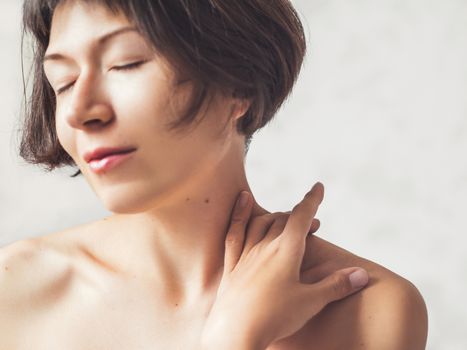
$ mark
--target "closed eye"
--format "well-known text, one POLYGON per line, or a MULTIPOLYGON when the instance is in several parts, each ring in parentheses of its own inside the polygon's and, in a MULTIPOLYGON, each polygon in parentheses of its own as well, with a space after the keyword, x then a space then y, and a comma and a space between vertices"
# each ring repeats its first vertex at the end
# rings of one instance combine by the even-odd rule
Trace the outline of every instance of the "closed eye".
MULTIPOLYGON (((148 61, 142 60, 144 61, 139 61, 131 63, 126 65, 120 66, 115 66, 111 68, 111 69, 119 71, 125 71, 135 69, 148 61)), ((57 90, 57 95, 59 95, 68 90, 70 89, 73 84, 74 83, 71 83, 57 90)))
POLYGON ((144 61, 139 61, 131 63, 126 65, 120 66, 115 66, 111 68, 119 71, 135 69, 136 68, 147 62, 147 61, 142 60, 144 61))

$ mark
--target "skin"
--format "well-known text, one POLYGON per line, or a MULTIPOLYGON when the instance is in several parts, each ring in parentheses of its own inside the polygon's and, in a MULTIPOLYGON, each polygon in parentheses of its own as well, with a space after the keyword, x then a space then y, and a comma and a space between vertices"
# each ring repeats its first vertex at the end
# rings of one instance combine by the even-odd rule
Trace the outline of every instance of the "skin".
MULTIPOLYGON (((0 319, 6 326, 4 342, 12 349, 118 349, 190 349, 198 342, 222 278, 226 235, 235 201, 241 190, 251 191, 246 177, 244 163, 244 137, 236 132, 235 124, 248 108, 248 102, 217 94, 205 109, 206 117, 197 127, 185 133, 175 134, 167 130, 166 123, 179 117, 190 90, 190 84, 183 84, 179 90, 174 90, 175 75, 162 56, 156 54, 137 32, 130 31, 114 36, 102 45, 96 45, 96 39, 108 33, 131 25, 124 15, 113 15, 101 7, 68 0, 54 12, 48 55, 59 53, 66 58, 47 60, 44 64, 47 77, 56 93, 64 87, 70 88, 57 95, 56 125, 59 142, 81 170, 85 178, 103 204, 113 215, 101 220, 15 244, 2 251, 0 283, 6 287, 0 297, 10 301, 1 305, 0 319), (106 174, 94 174, 83 158, 83 154, 100 146, 135 146, 138 150, 126 161, 106 174), (134 69, 122 71, 114 68, 143 60, 143 64, 134 69), (19 329, 27 329, 27 337, 20 336, 19 329)), ((315 283, 339 269, 354 266, 364 267, 371 277, 370 285, 361 292, 331 304, 293 335, 268 346, 268 350, 317 349, 421 349, 426 338, 426 311, 422 300, 406 280, 381 266, 357 256, 318 237, 309 235, 301 268, 301 280, 305 283, 315 283), (380 347, 381 335, 395 333, 390 339, 402 339, 394 325, 404 324, 422 324, 419 329, 412 329, 406 345, 380 347), (408 305, 398 308, 386 300, 409 300, 408 305)), ((252 196, 251 217, 284 218, 284 213, 269 214, 252 196)), ((313 232, 320 224, 315 222, 313 232)))
MULTIPOLYGON (((45 63, 46 74, 55 91, 73 82, 71 89, 58 95, 56 116, 57 132, 60 143, 77 164, 86 179, 106 208, 115 214, 101 222, 102 233, 92 240, 99 240, 103 246, 112 245, 112 252, 102 257, 118 271, 133 277, 150 279, 166 286, 179 310, 187 308, 204 295, 208 289, 216 284, 223 257, 224 237, 218 233, 226 231, 233 202, 239 191, 250 190, 244 171, 244 136, 235 132, 235 122, 245 111, 245 102, 216 97, 208 108, 206 117, 198 127, 180 136, 168 131, 165 124, 179 116, 191 86, 185 86, 172 98, 174 78, 165 61, 152 51, 137 32, 130 32, 114 37, 102 47, 93 47, 92 43, 95 38, 120 28, 132 26, 124 16, 116 17, 99 7, 91 11, 88 6, 78 3, 67 3, 57 9, 53 19, 50 43, 46 54, 59 52, 67 56, 66 60, 49 61, 45 63), (138 149, 127 162, 106 174, 94 174, 83 159, 83 153, 104 145, 133 145, 138 149), (111 68, 140 60, 148 61, 132 71, 116 71, 111 68), (223 132, 222 122, 231 118, 228 128, 223 132)), ((256 204, 255 212, 265 211, 256 204)))
POLYGON ((209 315, 202 337, 202 344, 208 344, 202 349, 265 349, 270 344, 294 334, 299 330, 329 302, 341 299, 357 291, 368 282, 368 274, 364 282, 352 287, 347 275, 356 270, 354 268, 339 271, 314 284, 302 283, 300 271, 305 249, 308 232, 319 205, 323 201, 324 187, 317 183, 313 188, 292 211, 290 216, 275 220, 271 223, 254 219, 249 222, 249 202, 242 208, 236 204, 231 225, 228 232, 226 242, 226 255, 223 278, 220 284, 215 303, 209 315))

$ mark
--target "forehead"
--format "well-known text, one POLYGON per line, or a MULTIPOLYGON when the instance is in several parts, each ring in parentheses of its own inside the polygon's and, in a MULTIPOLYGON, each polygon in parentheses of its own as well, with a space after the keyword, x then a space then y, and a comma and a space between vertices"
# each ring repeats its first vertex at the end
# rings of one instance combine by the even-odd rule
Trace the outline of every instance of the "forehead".
POLYGON ((131 23, 127 17, 120 12, 114 12, 102 5, 96 2, 72 1, 64 1, 57 6, 54 12, 52 20, 50 33, 49 46, 57 46, 62 47, 71 42, 71 40, 75 43, 81 40, 90 40, 100 36, 112 30, 131 25, 131 23))

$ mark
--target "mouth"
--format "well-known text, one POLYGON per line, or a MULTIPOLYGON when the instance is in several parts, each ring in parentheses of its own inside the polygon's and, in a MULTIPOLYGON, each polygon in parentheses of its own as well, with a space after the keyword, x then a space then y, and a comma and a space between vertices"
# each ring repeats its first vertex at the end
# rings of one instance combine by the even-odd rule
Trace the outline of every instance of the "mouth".
POLYGON ((108 171, 112 169, 130 157, 136 150, 136 148, 100 148, 93 150, 95 151, 85 153, 84 160, 88 163, 90 168, 94 173, 99 174, 108 171))
POLYGON ((132 152, 136 150, 137 149, 133 147, 117 148, 102 147, 89 152, 86 152, 83 157, 86 162, 89 163, 96 160, 101 160, 109 156, 113 155, 124 154, 132 152))
POLYGON ((99 159, 94 159, 89 162, 89 166, 92 171, 97 174, 101 174, 101 173, 110 171, 130 157, 131 157, 134 151, 127 151, 120 153, 115 153, 111 154, 99 159))

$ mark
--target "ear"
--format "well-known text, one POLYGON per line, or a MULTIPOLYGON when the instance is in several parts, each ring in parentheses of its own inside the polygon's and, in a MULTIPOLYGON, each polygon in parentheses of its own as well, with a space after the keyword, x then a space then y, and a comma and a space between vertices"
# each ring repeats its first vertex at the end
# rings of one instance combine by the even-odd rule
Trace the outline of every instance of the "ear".
POLYGON ((242 117, 246 114, 252 103, 252 101, 248 99, 244 99, 234 98, 232 101, 232 108, 231 117, 234 123, 235 122, 236 122, 242 117))

